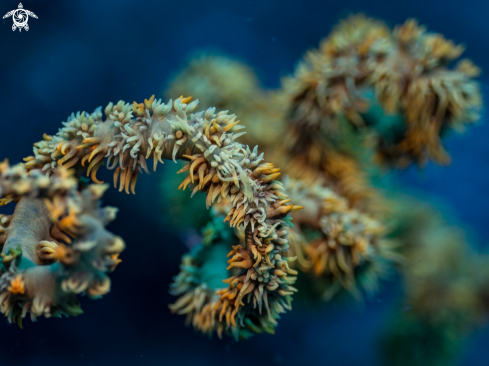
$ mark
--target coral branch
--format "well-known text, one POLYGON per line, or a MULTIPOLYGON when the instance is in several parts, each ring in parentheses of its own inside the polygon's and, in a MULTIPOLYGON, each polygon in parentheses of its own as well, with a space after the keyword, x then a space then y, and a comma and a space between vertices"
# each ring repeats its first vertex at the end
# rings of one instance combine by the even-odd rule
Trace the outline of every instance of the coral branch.
MULTIPOLYGON (((61 167, 72 167, 80 174, 86 169, 88 175, 97 183, 96 172, 106 158, 108 169, 114 169, 114 186, 119 181, 119 190, 134 193, 139 172, 147 171, 146 159, 152 157, 154 170, 161 159, 185 159, 190 162, 180 171, 188 175, 179 188, 193 187, 193 194, 199 191, 207 194, 207 208, 215 202, 225 201, 228 213, 225 219, 230 225, 245 234, 246 241, 231 251, 230 267, 238 267, 241 271, 225 281, 229 287, 220 289, 215 309, 219 311, 219 322, 226 318, 226 328, 237 328, 250 307, 258 303, 261 311, 263 303, 271 317, 269 302, 276 297, 285 299, 284 308, 290 308, 293 278, 286 276, 296 272, 288 267, 288 260, 281 257, 288 249, 288 229, 291 224, 288 214, 301 208, 290 203, 281 183, 275 180, 280 173, 271 163, 263 163, 263 154, 259 155, 256 146, 253 150, 234 141, 240 134, 234 133, 242 128, 234 115, 228 115, 226 111, 215 114, 215 108, 210 108, 203 112, 193 113, 199 101, 187 104, 191 98, 182 98, 163 104, 153 97, 143 103, 126 104, 122 101, 115 105, 110 104, 104 109, 107 117, 104 121, 99 108, 93 114, 81 113, 73 114, 55 136, 44 136, 44 140, 35 144, 34 155, 25 159, 25 166, 29 169, 40 169, 48 176, 56 177, 61 167), (238 258, 247 258, 242 262, 238 258)), ((85 254, 78 251, 91 253, 94 242, 87 241, 81 244, 56 249, 59 262, 69 267, 72 261, 84 263, 85 254)), ((86 291, 90 294, 94 292, 92 278, 75 272, 62 282, 62 291, 77 293, 86 291)), ((76 212, 71 212, 56 222, 60 232, 73 236, 79 236, 77 229, 81 224, 76 212)), ((51 250, 48 239, 44 239, 41 253, 48 258, 51 250)), ((60 210, 54 198, 51 203, 46 203, 52 215, 60 210)), ((98 281, 98 288, 106 290, 105 282, 98 281)), ((88 221, 82 220, 89 230, 95 230, 88 221)), ((43 302, 45 308, 49 308, 48 302, 43 302)), ((52 288, 48 293, 54 296, 52 288)))
POLYGON ((359 15, 350 17, 339 24, 317 50, 310 51, 299 65, 294 76, 285 81, 282 96, 289 107, 288 122, 292 131, 288 148, 298 152, 303 151, 312 165, 319 155, 314 143, 318 138, 318 134, 327 134, 326 146, 339 146, 345 131, 344 122, 348 122, 355 129, 362 131, 367 127, 374 130, 378 141, 377 152, 381 161, 403 167, 413 162, 423 164, 431 159, 439 163, 448 163, 448 156, 442 146, 440 137, 449 130, 461 130, 465 125, 478 121, 481 102, 479 85, 471 79, 479 74, 479 69, 468 60, 461 60, 455 69, 448 69, 447 64, 461 55, 463 48, 445 39, 442 35, 429 33, 414 20, 409 20, 391 32, 383 23, 359 15), (395 125, 382 125, 383 118, 369 118, 368 112, 378 103, 387 114, 397 114, 395 125))
POLYGON ((114 219, 116 210, 110 207, 100 208, 98 202, 106 187, 91 185, 80 192, 77 189, 77 181, 64 169, 59 169, 49 178, 38 170, 27 171, 23 166, 19 165, 10 168, 7 163, 3 163, 0 170, 0 198, 9 196, 14 200, 19 200, 8 226, 3 230, 1 243, 2 249, 2 258, 0 284, 0 310, 10 322, 17 321, 21 326, 21 321, 29 312, 32 321, 41 316, 79 315, 81 311, 76 294, 85 293, 94 298, 106 294, 110 289, 110 280, 105 273, 114 269, 119 262, 118 255, 124 248, 124 241, 105 230, 104 226, 114 219))
POLYGON ((215 330, 220 338, 224 332, 230 334, 237 339, 245 339, 256 333, 274 333, 279 314, 291 309, 291 295, 297 290, 292 286, 295 281, 295 271, 289 268, 288 262, 294 258, 282 258, 279 254, 271 255, 272 247, 262 249, 251 243, 246 244, 245 237, 242 232, 223 227, 218 213, 204 231, 204 245, 198 245, 182 259, 181 271, 172 285, 171 293, 181 297, 169 307, 174 312, 187 315, 187 323, 206 334, 211 335, 215 330), (227 269, 222 260, 222 254, 232 245, 233 250, 228 254, 229 260, 227 269), (224 288, 221 281, 224 274, 230 279, 223 281, 230 284, 230 288, 224 288))
POLYGON ((387 277, 392 266, 402 261, 401 256, 394 251, 399 244, 396 240, 386 240, 386 228, 375 218, 350 207, 347 201, 329 189, 317 185, 308 187, 300 181, 289 179, 284 184, 293 199, 304 204, 306 208, 300 211, 294 215, 295 227, 291 230, 290 241, 294 254, 301 258, 299 265, 303 271, 312 271, 315 277, 314 284, 325 299, 329 300, 344 288, 357 299, 361 299, 359 288, 365 290, 370 295, 378 289, 378 279, 387 277))

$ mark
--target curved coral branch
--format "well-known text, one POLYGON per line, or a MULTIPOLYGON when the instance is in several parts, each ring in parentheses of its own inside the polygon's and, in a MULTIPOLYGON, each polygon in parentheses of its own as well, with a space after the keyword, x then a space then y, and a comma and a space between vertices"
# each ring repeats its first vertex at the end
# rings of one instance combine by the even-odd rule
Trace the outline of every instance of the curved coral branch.
POLYGON ((172 284, 171 293, 181 297, 169 308, 174 312, 187 315, 187 323, 206 334, 211 335, 215 330, 220 338, 224 332, 231 334, 237 339, 245 339, 256 333, 274 333, 280 313, 291 309, 291 294, 297 290, 292 286, 295 281, 294 272, 287 263, 294 258, 281 258, 279 254, 269 255, 268 263, 275 267, 271 270, 259 261, 264 252, 251 243, 248 247, 255 256, 255 261, 246 249, 245 236, 239 231, 223 227, 222 217, 217 214, 204 231, 203 245, 199 245, 182 258, 181 271, 172 284), (222 254, 228 250, 231 245, 232 249, 227 269, 222 261, 222 254), (230 288, 223 288, 222 279, 231 276, 226 282, 231 284, 230 288))
POLYGON ((28 169, 39 168, 49 175, 57 172, 59 166, 73 167, 80 173, 88 163, 87 175, 97 182, 96 173, 106 157, 108 169, 114 169, 114 186, 120 178, 119 189, 134 193, 138 172, 147 171, 146 159, 152 157, 154 161, 154 170, 161 159, 186 159, 190 162, 180 171, 188 174, 180 187, 184 189, 189 185, 193 186, 193 193, 199 191, 207 193, 207 208, 216 200, 228 202, 228 213, 225 220, 245 234, 245 242, 231 251, 230 267, 239 267, 239 272, 226 280, 228 287, 219 291, 219 308, 220 319, 226 318, 226 327, 237 327, 237 321, 242 320, 249 307, 257 302, 261 308, 263 303, 270 313, 267 298, 274 296, 283 297, 289 305, 294 289, 288 284, 294 282, 286 274, 296 272, 288 268, 288 261, 281 256, 288 250, 288 228, 291 224, 288 214, 302 207, 292 205, 283 190, 282 184, 275 180, 280 170, 269 163, 262 163, 263 155, 235 141, 240 134, 235 132, 241 128, 234 115, 228 115, 226 111, 215 114, 215 108, 209 108, 205 112, 193 113, 199 101, 187 104, 191 98, 179 99, 163 104, 153 97, 143 103, 125 104, 122 100, 116 105, 110 104, 105 108, 106 119, 102 120, 100 109, 89 115, 84 112, 72 115, 55 136, 45 136, 44 140, 35 144, 34 155, 25 159, 28 169))

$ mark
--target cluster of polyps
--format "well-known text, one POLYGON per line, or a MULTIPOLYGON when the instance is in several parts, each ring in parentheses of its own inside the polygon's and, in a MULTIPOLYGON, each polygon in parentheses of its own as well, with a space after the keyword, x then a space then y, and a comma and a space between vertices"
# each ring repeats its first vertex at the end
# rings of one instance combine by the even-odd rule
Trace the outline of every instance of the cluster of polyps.
MULTIPOLYGON (((235 319, 259 318, 263 330, 270 329, 263 317, 275 321, 279 313, 290 307, 294 278, 286 275, 295 274, 282 254, 288 250, 288 229, 291 224, 288 214, 302 207, 291 204, 280 183, 274 180, 281 173, 271 164, 263 162, 263 155, 235 141, 243 133, 236 133, 241 127, 235 116, 224 111, 216 114, 214 107, 202 112, 193 113, 199 101, 187 104, 191 98, 179 98, 164 104, 153 96, 142 103, 125 104, 122 100, 115 105, 109 104, 105 109, 106 120, 102 120, 101 108, 90 115, 84 112, 72 115, 55 136, 45 136, 43 141, 36 143, 33 156, 25 159, 28 170, 43 169, 45 173, 57 175, 58 166, 65 165, 81 171, 88 161, 87 173, 97 183, 96 173, 106 158, 108 169, 114 169, 114 185, 120 179, 119 189, 134 192, 138 171, 147 171, 146 159, 153 155, 156 164, 163 159, 187 159, 190 163, 181 171, 188 171, 188 175, 181 186, 195 185, 194 192, 201 191, 207 193, 207 205, 225 200, 230 211, 225 220, 241 231, 241 237, 246 237, 239 254, 250 257, 245 266, 236 265, 240 259, 235 256, 229 261, 230 267, 242 268, 246 273, 236 272, 227 280, 228 288, 219 290, 206 308, 219 315, 214 322, 221 331, 225 316, 227 328, 238 329, 235 319), (256 314, 250 315, 251 309, 257 308, 256 314), (262 315, 263 305, 268 310, 262 315)), ((58 281, 62 288, 54 290, 72 294, 84 292, 95 296, 109 290, 108 279, 98 274, 114 267, 118 262, 116 254, 124 247, 123 242, 102 236, 102 241, 84 241, 67 246, 58 246, 57 242, 44 242, 42 250, 51 254, 50 259, 65 267, 94 266, 96 271, 75 272, 58 281), (99 254, 98 242, 102 243, 103 253, 111 255, 104 260, 93 259, 93 255, 99 254)), ((79 227, 103 233, 76 205, 63 210, 58 201, 45 203, 52 217, 60 217, 58 226, 60 238, 83 236, 84 231, 78 233, 79 227)), ((41 307, 45 313, 52 307, 48 295, 41 307)), ((9 288, 21 289, 16 276, 9 288)))
POLYGON ((18 202, 13 215, 0 218, 4 225, 0 239, 0 246, 2 250, 2 262, 0 266, 0 310, 10 322, 17 321, 20 325, 22 320, 28 313, 33 321, 40 316, 79 315, 81 311, 76 294, 86 294, 91 297, 99 297, 110 291, 110 280, 106 273, 112 271, 119 262, 118 256, 125 246, 122 240, 105 230, 105 226, 114 219, 116 210, 110 207, 100 208, 99 201, 107 186, 91 185, 79 192, 77 182, 66 169, 56 169, 49 178, 39 170, 26 170, 25 166, 19 165, 10 168, 6 162, 0 165, 0 195, 2 199, 9 197, 18 202))
POLYGON ((288 79, 284 86, 283 94, 287 100, 289 112, 288 123, 295 128, 291 137, 297 136, 290 145, 300 140, 307 142, 314 139, 314 131, 324 131, 330 140, 341 138, 341 124, 346 121, 356 128, 370 127, 378 143, 377 149, 378 157, 382 162, 404 167, 412 163, 423 164, 430 160, 440 163, 448 163, 449 157, 442 145, 441 136, 448 128, 457 131, 478 120, 482 103, 479 85, 473 80, 481 71, 468 60, 461 60, 455 68, 450 68, 447 64, 459 58, 464 48, 445 38, 440 34, 429 32, 412 18, 391 30, 383 23, 358 14, 341 22, 317 50, 310 51, 299 65, 294 76, 288 79), (395 128, 383 126, 382 118, 373 121, 370 115, 376 105, 380 105, 387 114, 396 116, 395 128))
MULTIPOLYGON (((171 121, 175 137, 180 132, 181 139, 187 138, 195 144, 200 153, 187 156, 191 161, 180 172, 188 171, 189 175, 182 184, 183 189, 189 184, 195 184, 194 192, 202 191, 207 193, 207 205, 211 204, 217 199, 218 203, 226 200, 231 208, 225 220, 230 220, 231 227, 237 227, 248 234, 246 243, 231 251, 230 267, 245 269, 245 273, 239 273, 226 280, 230 287, 217 291, 219 298, 209 297, 215 305, 202 307, 202 311, 212 311, 218 319, 212 322, 197 311, 194 316, 206 320, 202 330, 209 331, 208 327, 222 329, 225 318, 227 327, 237 328, 236 317, 243 319, 244 313, 249 313, 247 307, 257 308, 257 314, 261 318, 263 303, 272 320, 268 299, 284 298, 284 306, 274 306, 273 309, 290 308, 290 296, 295 290, 291 285, 296 278, 287 277, 287 273, 297 274, 288 267, 287 260, 282 258, 281 253, 287 251, 288 245, 287 235, 290 222, 286 215, 300 208, 291 204, 280 183, 275 180, 280 171, 271 164, 261 163, 263 156, 258 154, 256 149, 252 152, 249 148, 234 142, 235 136, 231 129, 238 125, 234 116, 229 116, 225 112, 215 115, 212 108, 203 113, 192 115, 188 119, 182 114, 171 121)), ((196 297, 185 297, 189 302, 196 297)), ((182 304, 189 304, 183 300, 182 304)))

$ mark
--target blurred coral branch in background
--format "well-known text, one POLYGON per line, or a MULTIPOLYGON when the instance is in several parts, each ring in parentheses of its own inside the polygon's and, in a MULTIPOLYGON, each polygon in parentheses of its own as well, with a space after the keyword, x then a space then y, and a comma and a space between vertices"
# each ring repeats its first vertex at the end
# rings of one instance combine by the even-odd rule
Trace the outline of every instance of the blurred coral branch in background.
MULTIPOLYGON (((487 306, 485 269, 488 259, 473 252, 460 230, 450 226, 428 205, 400 191, 395 171, 413 164, 423 166, 430 160, 444 165, 450 161, 440 139, 452 131, 462 132, 466 125, 478 122, 482 101, 478 83, 473 80, 480 70, 468 60, 460 60, 454 69, 449 64, 461 55, 463 48, 440 35, 429 32, 412 19, 391 30, 382 22, 355 14, 342 21, 321 44, 319 49, 309 51, 297 67, 293 76, 285 78, 281 89, 268 91, 261 88, 253 71, 238 61, 219 55, 203 55, 194 59, 170 84, 167 93, 201 95, 201 103, 236 110, 249 132, 244 137, 248 144, 258 143, 288 177, 283 183, 290 197, 306 208, 293 214, 294 226, 289 235, 290 247, 300 271, 310 274, 299 282, 299 294, 315 301, 307 287, 314 288, 317 297, 328 301, 349 294, 358 301, 363 291, 370 295, 379 289, 378 282, 397 269, 403 277, 405 301, 410 312, 398 314, 383 343, 383 354, 387 365, 444 364, 452 360, 460 344, 455 335, 471 330, 483 321, 487 306)), ((185 207, 187 198, 178 194, 171 197, 171 207, 185 207)), ((214 223, 219 214, 213 211, 210 220, 214 223)), ((175 221, 183 222, 178 210, 175 221)), ((187 221, 186 227, 198 227, 187 221)))

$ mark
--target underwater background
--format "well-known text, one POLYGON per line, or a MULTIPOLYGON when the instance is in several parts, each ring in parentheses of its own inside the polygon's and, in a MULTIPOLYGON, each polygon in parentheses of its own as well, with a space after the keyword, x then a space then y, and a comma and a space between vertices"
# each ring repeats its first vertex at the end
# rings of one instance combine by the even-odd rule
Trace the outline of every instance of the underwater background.
MULTIPOLYGON (((297 62, 308 49, 315 48, 338 21, 352 13, 362 12, 394 26, 413 16, 430 29, 466 47, 465 55, 483 70, 479 82, 487 105, 489 50, 487 46, 489 2, 485 1, 342 1, 188 1, 184 2, 120 0, 108 1, 23 1, 24 8, 34 12, 40 19, 29 19, 29 32, 11 32, 12 19, 0 21, 0 128, 0 158, 7 157, 14 164, 32 151, 32 143, 45 133, 53 134, 72 112, 94 109, 111 101, 140 101, 154 94, 161 98, 169 82, 198 50, 217 52, 242 60, 256 71, 263 86, 270 89, 279 87, 281 77, 291 74, 297 62)), ((119 207, 118 217, 108 229, 124 238, 128 248, 122 254, 123 263, 112 275, 112 291, 99 301, 82 300, 83 316, 60 319, 39 319, 37 323, 25 322, 23 330, 5 321, 0 332, 0 365, 182 365, 193 364, 320 365, 331 363, 342 365, 379 365, 381 360, 379 340, 402 294, 398 277, 385 282, 377 295, 361 304, 315 305, 295 302, 293 311, 283 315, 275 335, 258 335, 246 341, 209 339, 184 326, 184 318, 170 313, 167 305, 175 300, 167 292, 172 277, 177 274, 181 255, 188 250, 168 219, 168 208, 161 203, 160 188, 171 163, 167 161, 157 172, 140 178, 136 195, 126 195, 110 188, 104 198, 104 204, 119 207)), ((473 246, 480 251, 487 251, 489 243, 489 153, 487 117, 484 110, 482 120, 464 134, 451 136, 444 141, 453 161, 447 168, 429 163, 423 171, 413 166, 400 173, 401 181, 409 191, 441 208, 449 220, 465 229, 473 246)), ((488 365, 487 350, 489 330, 487 326, 469 334, 459 334, 463 348, 456 365, 488 365)), ((18 7, 17 1, 1 0, 1 15, 18 7)), ((99 172, 100 179, 110 181, 109 172, 99 172)))

